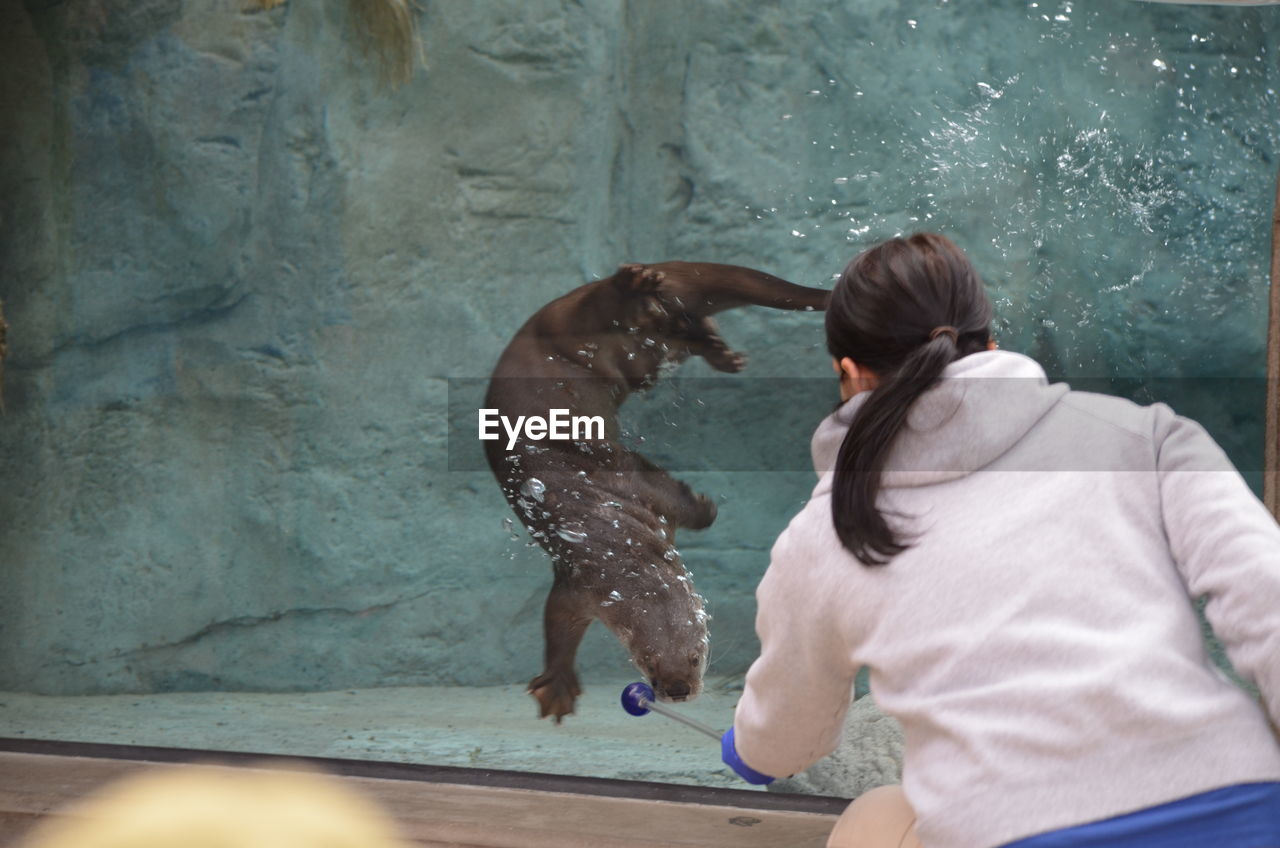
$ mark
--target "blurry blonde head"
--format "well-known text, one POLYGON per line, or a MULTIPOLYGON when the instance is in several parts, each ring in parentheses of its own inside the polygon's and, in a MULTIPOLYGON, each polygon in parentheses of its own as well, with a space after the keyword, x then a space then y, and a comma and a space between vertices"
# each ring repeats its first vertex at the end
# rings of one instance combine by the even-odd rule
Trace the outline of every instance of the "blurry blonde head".
POLYGON ((151 770, 113 784, 38 826, 20 848, 303 848, 405 848, 389 816, 373 804, 344 787, 338 780, 314 773, 233 768, 186 766, 151 770))

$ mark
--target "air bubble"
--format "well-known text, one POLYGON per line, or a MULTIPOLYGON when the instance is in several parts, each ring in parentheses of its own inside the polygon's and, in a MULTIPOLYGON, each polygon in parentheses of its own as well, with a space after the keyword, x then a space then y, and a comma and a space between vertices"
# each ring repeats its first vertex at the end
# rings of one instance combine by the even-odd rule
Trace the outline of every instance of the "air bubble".
POLYGON ((570 529, 569 528, 561 527, 556 530, 558 536, 568 542, 575 544, 579 544, 583 542, 588 538, 588 533, 570 529))

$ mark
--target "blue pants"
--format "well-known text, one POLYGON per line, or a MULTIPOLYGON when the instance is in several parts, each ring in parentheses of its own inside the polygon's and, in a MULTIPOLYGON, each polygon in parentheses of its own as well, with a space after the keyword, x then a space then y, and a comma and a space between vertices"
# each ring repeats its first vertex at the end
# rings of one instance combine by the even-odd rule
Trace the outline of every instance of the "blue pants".
POLYGON ((1270 782, 1231 786, 1110 819, 1041 834, 1007 844, 1002 848, 1280 848, 1280 783, 1270 782))

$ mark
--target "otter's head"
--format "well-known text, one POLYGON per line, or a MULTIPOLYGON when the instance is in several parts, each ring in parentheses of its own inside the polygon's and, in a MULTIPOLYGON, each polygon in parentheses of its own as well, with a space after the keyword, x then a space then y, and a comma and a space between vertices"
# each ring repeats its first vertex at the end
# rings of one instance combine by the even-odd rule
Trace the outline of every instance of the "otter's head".
POLYGON ((709 651, 708 620, 703 598, 694 591, 691 579, 677 557, 674 561, 659 560, 629 568, 600 609, 600 618, 618 637, 660 700, 678 701, 689 700, 700 694, 709 651))

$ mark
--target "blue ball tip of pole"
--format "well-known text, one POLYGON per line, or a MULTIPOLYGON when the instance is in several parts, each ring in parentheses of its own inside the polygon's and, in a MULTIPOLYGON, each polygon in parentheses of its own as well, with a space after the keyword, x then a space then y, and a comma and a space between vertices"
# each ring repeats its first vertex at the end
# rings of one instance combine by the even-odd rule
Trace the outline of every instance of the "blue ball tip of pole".
POLYGON ((655 702, 655 695, 653 689, 646 683, 639 681, 626 685, 621 694, 621 703, 626 712, 634 716, 643 716, 651 711, 644 704, 655 702))

